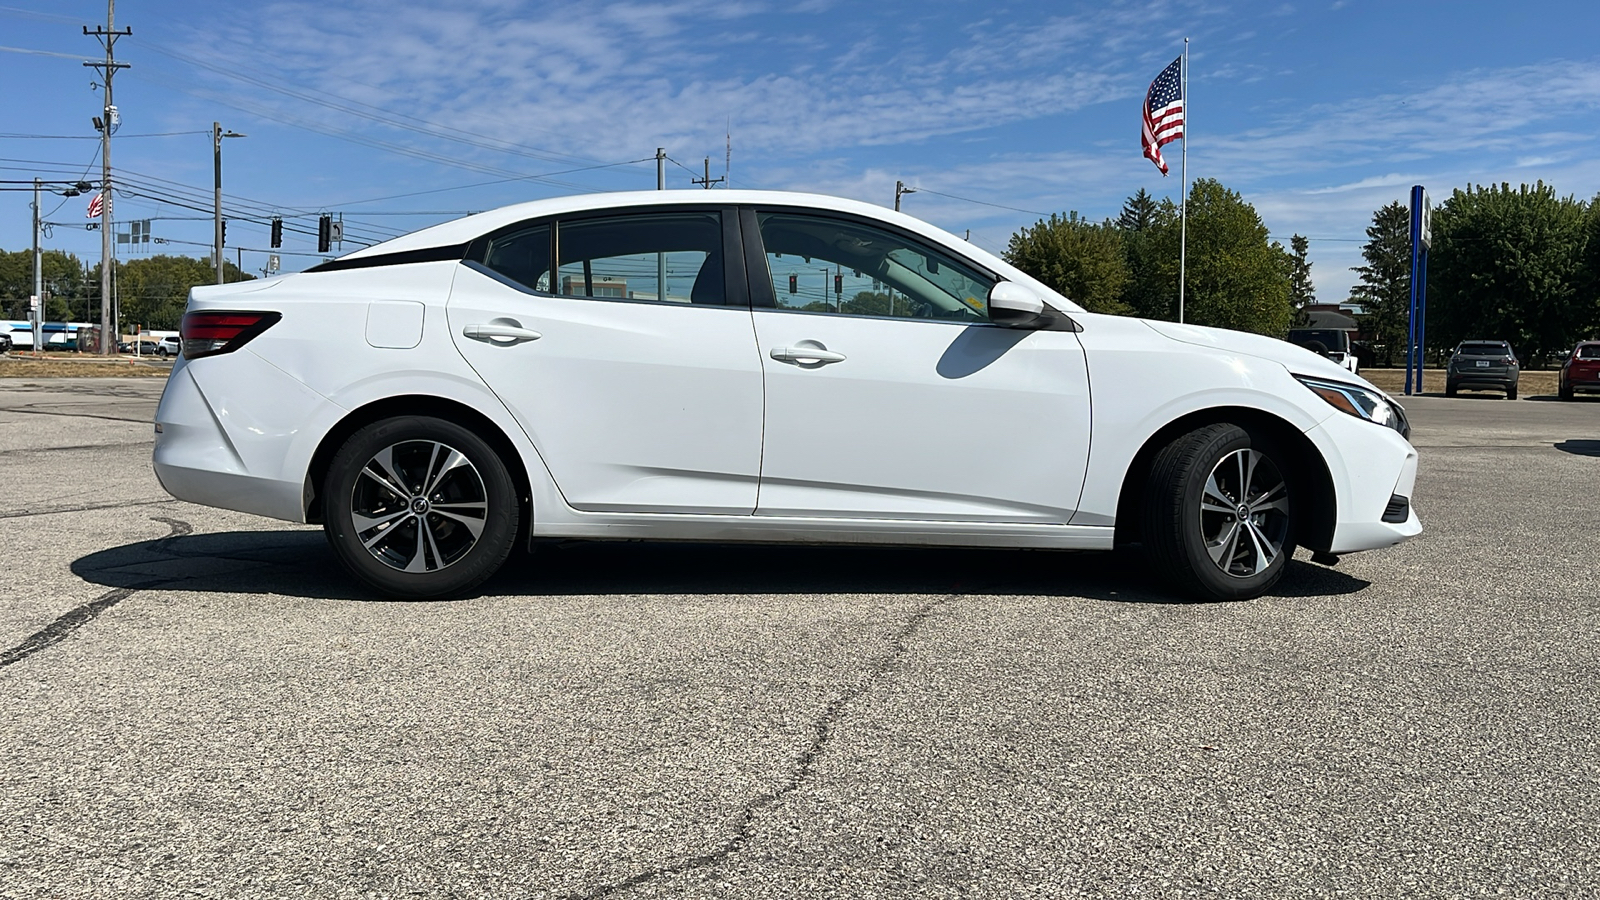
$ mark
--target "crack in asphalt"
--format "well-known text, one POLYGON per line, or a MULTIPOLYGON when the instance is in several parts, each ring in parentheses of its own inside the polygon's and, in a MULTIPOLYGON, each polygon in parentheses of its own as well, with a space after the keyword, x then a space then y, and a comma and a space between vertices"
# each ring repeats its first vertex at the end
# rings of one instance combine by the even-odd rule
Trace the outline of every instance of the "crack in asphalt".
POLYGON ((98 444, 89 444, 32 448, 28 447, 0 450, 0 456, 28 455, 30 454, 41 455, 64 451, 98 450, 153 445, 153 439, 129 442, 118 442, 98 444))
POLYGON ((712 851, 667 865, 645 870, 623 879, 601 885, 586 891, 564 895, 563 900, 592 900, 613 895, 656 879, 717 865, 744 847, 749 840, 758 813, 773 806, 799 788, 814 775, 817 760, 825 749, 846 707, 894 671, 906 652, 908 641, 936 609, 959 599, 964 595, 952 595, 927 602, 907 619, 889 641, 889 650, 868 667, 864 678, 829 702, 812 724, 813 739, 795 761, 788 776, 776 789, 754 797, 741 810, 739 823, 731 837, 712 851))
POLYGON ((169 504, 178 502, 174 497, 156 500, 116 502, 100 504, 73 505, 32 509, 24 509, 20 511, 0 513, 0 519, 26 517, 62 513, 95 510, 128 508, 142 506, 169 504))
MULTIPOLYGON (((62 641, 118 603, 141 590, 164 583, 170 579, 160 579, 128 587, 114 588, 93 600, 72 609, 17 645, 0 652, 0 668, 19 662, 62 641)), ((152 521, 168 524, 170 533, 154 542, 154 547, 163 549, 168 542, 192 533, 192 525, 177 519, 152 517, 152 521)))
POLYGON ((73 418, 86 418, 142 424, 151 424, 153 419, 145 418, 133 418, 114 416, 79 413, 69 413, 28 408, 28 406, 19 406, 17 407, 0 407, 0 412, 9 413, 31 414, 73 418))

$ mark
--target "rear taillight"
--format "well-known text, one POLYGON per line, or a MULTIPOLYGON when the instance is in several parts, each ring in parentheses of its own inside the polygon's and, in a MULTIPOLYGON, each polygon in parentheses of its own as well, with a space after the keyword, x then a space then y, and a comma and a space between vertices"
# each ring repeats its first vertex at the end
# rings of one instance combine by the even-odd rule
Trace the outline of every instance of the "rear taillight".
POLYGON ((188 312, 180 325, 180 338, 183 356, 189 360, 230 352, 239 348, 280 320, 281 314, 276 312, 212 311, 188 312))

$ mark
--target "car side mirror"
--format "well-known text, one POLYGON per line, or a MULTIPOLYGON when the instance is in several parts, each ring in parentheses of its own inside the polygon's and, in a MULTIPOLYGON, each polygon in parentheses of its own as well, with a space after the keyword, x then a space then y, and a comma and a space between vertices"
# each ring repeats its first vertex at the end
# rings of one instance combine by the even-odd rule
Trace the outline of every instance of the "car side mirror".
POLYGON ((987 301, 990 321, 994 324, 1009 328, 1028 329, 1042 328, 1049 323, 1044 300, 1032 290, 1018 283, 1002 281, 995 284, 988 295, 987 301))

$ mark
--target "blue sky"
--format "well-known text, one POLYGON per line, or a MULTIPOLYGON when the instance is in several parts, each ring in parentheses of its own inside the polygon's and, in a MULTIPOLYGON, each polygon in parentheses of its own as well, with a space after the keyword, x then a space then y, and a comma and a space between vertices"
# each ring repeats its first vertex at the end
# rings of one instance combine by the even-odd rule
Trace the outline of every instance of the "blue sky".
MULTIPOLYGON (((670 3, 369 0, 236 3, 122 0, 116 22, 134 32, 119 42, 115 100, 123 118, 111 158, 132 185, 210 210, 212 121, 249 136, 224 142, 226 208, 290 218, 284 270, 313 265, 315 213, 343 213, 349 235, 370 242, 475 210, 578 191, 654 188, 654 148, 667 148, 669 187, 687 187, 710 155, 713 177, 723 174, 725 135, 732 130, 732 186, 819 191, 891 205, 897 178, 922 190, 905 198, 904 209, 999 253, 1015 230, 1053 211, 1112 217, 1138 188, 1178 196, 1177 143, 1169 178, 1140 156, 1138 110, 1146 86, 1191 38, 1189 175, 1216 177, 1254 203, 1275 238, 1307 234, 1319 300, 1345 299, 1372 211, 1424 183, 1437 201, 1465 184, 1543 180, 1583 199, 1600 192, 1593 123, 1600 103, 1600 16, 1591 4, 1468 2, 1148 3, 992 3, 679 0, 670 3)), ((0 0, 0 77, 8 87, 0 133, 3 179, 98 177, 95 74, 80 63, 100 53, 80 27, 105 23, 104 0, 0 0)), ((159 251, 207 254, 208 214, 152 198, 118 197, 117 219, 152 218, 159 251)), ((44 245, 98 259, 99 235, 83 230, 85 199, 48 198, 43 209, 57 223, 44 245)), ((29 246, 29 194, 0 192, 0 248, 29 246)), ((229 246, 266 248, 266 226, 231 220, 229 246)), ((246 271, 265 266, 265 253, 245 250, 246 271)))

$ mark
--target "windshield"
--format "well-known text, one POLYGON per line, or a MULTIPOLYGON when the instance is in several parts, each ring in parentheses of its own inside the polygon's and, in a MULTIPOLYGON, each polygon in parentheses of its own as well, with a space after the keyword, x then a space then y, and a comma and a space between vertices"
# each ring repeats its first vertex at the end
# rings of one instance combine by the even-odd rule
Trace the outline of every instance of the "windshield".
POLYGON ((1506 345, 1498 343, 1477 342, 1477 343, 1463 343, 1457 352, 1463 356, 1504 356, 1511 355, 1506 345))

